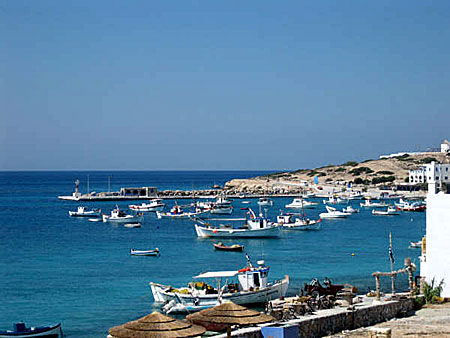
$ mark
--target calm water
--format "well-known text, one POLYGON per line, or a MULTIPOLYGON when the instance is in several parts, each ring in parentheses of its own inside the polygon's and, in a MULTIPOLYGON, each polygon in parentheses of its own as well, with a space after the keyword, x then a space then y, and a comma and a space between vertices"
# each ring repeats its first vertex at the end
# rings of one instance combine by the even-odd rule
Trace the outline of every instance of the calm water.
MULTIPOLYGON (((111 176, 111 190, 117 190, 123 186, 155 186, 161 189, 177 189, 208 188, 214 184, 222 184, 232 178, 248 178, 265 172, 211 171, 165 172, 0 172, 0 296, 0 329, 10 328, 13 322, 21 320, 33 325, 48 324, 61 321, 66 335, 70 337, 105 337, 108 328, 145 315, 154 310, 148 282, 153 281, 178 285, 187 283, 193 275, 209 270, 223 270, 240 268, 245 265, 245 253, 215 252, 212 247, 213 240, 196 239, 192 222, 188 220, 157 220, 154 214, 147 214, 141 229, 130 229, 105 223, 94 223, 68 216, 68 211, 76 209, 78 203, 57 200, 57 195, 72 193, 75 179, 80 179, 82 192, 86 191, 87 173, 90 179, 90 191, 106 191, 108 187, 108 176, 111 176), (159 247, 162 253, 160 257, 130 257, 129 248, 144 249, 159 247)), ((239 240, 254 261, 264 256, 267 264, 271 266, 271 279, 278 279, 289 273, 291 277, 290 293, 298 292, 303 283, 315 277, 330 277, 335 283, 351 283, 364 292, 369 288, 375 288, 371 273, 377 270, 388 271, 390 267, 388 256, 388 235, 392 231, 396 269, 402 266, 404 257, 410 256, 418 264, 419 250, 408 249, 409 240, 419 240, 425 231, 425 213, 405 213, 395 217, 372 216, 369 209, 363 211, 345 220, 324 220, 321 231, 303 232, 284 232, 281 239, 255 239, 239 240)), ((291 199, 277 198, 273 207, 268 209, 268 215, 274 217, 291 199)), ((105 212, 111 210, 117 203, 93 202, 88 206, 101 208, 105 212)), ((234 200, 235 216, 243 214, 239 207, 247 207, 241 200, 234 200)), ((317 209, 308 210, 308 215, 314 218, 325 209, 321 204, 317 209)), ((407 276, 401 276, 397 283, 400 288, 407 288, 407 276)), ((125 209, 129 203, 118 201, 119 206, 125 209)), ((256 200, 252 200, 250 206, 257 210, 256 200)), ((175 201, 167 201, 168 209, 175 201)), ((351 203, 356 207, 359 201, 351 203)))

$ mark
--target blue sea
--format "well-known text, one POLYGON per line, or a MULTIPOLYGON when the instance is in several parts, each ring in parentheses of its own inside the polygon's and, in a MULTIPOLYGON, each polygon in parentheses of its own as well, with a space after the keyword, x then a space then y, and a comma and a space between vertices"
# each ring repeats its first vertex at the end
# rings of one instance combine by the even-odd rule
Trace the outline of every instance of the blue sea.
MULTIPOLYGON (((66 171, 62 172, 0 172, 0 329, 10 328, 13 322, 22 321, 35 326, 61 322, 66 337, 105 337, 109 328, 143 316, 155 310, 148 282, 153 281, 179 286, 188 283, 193 275, 210 270, 230 270, 245 267, 245 253, 214 252, 211 240, 196 238, 192 220, 157 220, 154 214, 146 214, 142 228, 132 228, 68 217, 68 210, 75 210, 80 203, 58 200, 57 195, 70 195, 74 189, 74 181, 79 178, 81 191, 86 193, 88 175, 91 191, 108 191, 108 176, 113 190, 133 186, 156 186, 159 190, 170 189, 183 190, 209 188, 214 184, 222 184, 233 178, 246 178, 268 173, 260 171, 120 171, 76 172, 66 171), (132 257, 129 253, 131 248, 144 249, 158 247, 161 251, 161 257, 132 257)), ((392 233, 396 269, 402 267, 404 257, 410 257, 418 266, 420 250, 408 249, 409 241, 418 241, 425 234, 425 213, 406 213, 393 217, 372 216, 368 209, 343 220, 324 220, 320 231, 301 232, 285 231, 280 239, 253 239, 239 240, 254 261, 263 258, 271 268, 270 277, 278 280, 288 273, 291 278, 289 294, 298 293, 303 284, 315 277, 322 278, 326 276, 336 283, 347 283, 357 286, 362 294, 375 285, 371 272, 391 270, 388 252, 389 233, 392 233)), ((117 205, 125 210, 130 202, 90 202, 87 206, 100 208, 107 213, 117 205)), ((268 215, 274 218, 292 198, 276 198, 274 206, 268 209, 268 215)), ((234 203, 234 217, 243 215, 242 207, 250 206, 257 210, 256 199, 249 204, 242 204, 242 200, 236 199, 234 203)), ((318 218, 318 213, 326 211, 321 203, 317 208, 306 211, 311 218, 318 218)), ((407 289, 407 275, 397 278, 398 289, 407 289)), ((382 287, 389 292, 389 280, 384 280, 382 287)), ((167 200, 167 210, 174 204, 175 200, 167 200)), ((359 208, 359 201, 353 201, 352 205, 359 208)))

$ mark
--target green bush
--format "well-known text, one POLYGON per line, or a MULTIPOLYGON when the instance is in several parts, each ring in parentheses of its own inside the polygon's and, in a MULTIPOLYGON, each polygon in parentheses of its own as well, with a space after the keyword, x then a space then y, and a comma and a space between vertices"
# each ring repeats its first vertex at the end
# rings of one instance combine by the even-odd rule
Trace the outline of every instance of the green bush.
POLYGON ((353 167, 358 165, 358 162, 354 161, 349 161, 341 165, 344 166, 351 166, 353 167))
POLYGON ((362 178, 358 177, 354 180, 354 182, 352 183, 357 184, 361 184, 368 185, 370 183, 369 180, 363 180, 362 178))
POLYGON ((313 170, 312 170, 306 175, 310 177, 314 176, 323 177, 321 176, 326 176, 326 173, 321 172, 313 170))
POLYGON ((437 162, 437 160, 435 158, 431 157, 427 157, 423 159, 419 162, 425 164, 430 163, 434 161, 437 162))
POLYGON ((384 171, 378 171, 377 174, 384 175, 394 175, 394 172, 390 171, 382 170, 384 171))
POLYGON ((404 182, 409 183, 409 176, 407 176, 404 180, 404 182))
POLYGON ((355 176, 359 176, 362 173, 368 174, 373 172, 373 170, 367 167, 358 167, 360 168, 356 168, 350 171, 349 173, 355 176))
POLYGON ((336 169, 335 172, 344 172, 347 170, 344 168, 340 167, 336 169))
POLYGON ((431 285, 426 282, 422 282, 424 283, 423 287, 423 291, 426 303, 436 303, 438 302, 443 288, 444 280, 441 280, 437 286, 435 286, 435 278, 433 278, 431 282, 431 285))
POLYGON ((383 183, 391 182, 395 181, 395 176, 383 176, 381 177, 374 177, 372 180, 372 184, 376 184, 383 183))

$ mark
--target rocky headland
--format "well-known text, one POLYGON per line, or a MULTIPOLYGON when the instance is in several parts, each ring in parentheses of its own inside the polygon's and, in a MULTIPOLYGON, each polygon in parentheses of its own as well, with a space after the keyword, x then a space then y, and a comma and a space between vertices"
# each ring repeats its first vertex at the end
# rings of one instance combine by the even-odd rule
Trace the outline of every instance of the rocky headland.
POLYGON ((442 163, 449 163, 450 156, 444 153, 431 152, 414 155, 404 155, 391 158, 372 160, 366 160, 361 162, 351 161, 338 165, 330 165, 313 169, 301 169, 289 172, 280 172, 252 178, 248 179, 233 179, 225 184, 224 189, 228 194, 240 194, 244 193, 253 194, 272 194, 301 192, 306 190, 308 186, 314 185, 314 177, 318 178, 319 185, 323 185, 344 186, 351 182, 353 187, 368 188, 375 188, 382 185, 386 186, 399 184, 408 182, 410 170, 417 169, 428 163, 434 161, 442 163))

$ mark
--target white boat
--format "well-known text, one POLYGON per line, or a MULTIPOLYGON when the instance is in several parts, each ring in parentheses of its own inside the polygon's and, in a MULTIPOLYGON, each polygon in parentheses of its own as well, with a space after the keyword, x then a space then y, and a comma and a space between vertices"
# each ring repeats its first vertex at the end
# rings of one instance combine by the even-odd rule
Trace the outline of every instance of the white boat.
POLYGON ((232 214, 233 208, 230 204, 230 206, 227 206, 213 205, 210 211, 211 214, 224 214, 228 215, 232 214))
POLYGON ((351 215, 351 213, 343 212, 337 210, 337 209, 330 206, 326 205, 327 212, 326 213, 322 213, 318 216, 321 218, 331 219, 336 218, 346 218, 346 217, 351 215))
POLYGON ((410 245, 409 248, 422 248, 422 241, 416 241, 418 242, 410 241, 410 245))
MULTIPOLYGON (((168 304, 172 300, 180 313, 184 309, 199 310, 217 305, 220 302, 231 301, 237 304, 262 304, 270 300, 285 296, 289 285, 289 275, 280 281, 268 282, 269 267, 265 266, 264 261, 258 261, 258 266, 254 267, 252 263, 248 259, 248 264, 244 269, 229 271, 216 271, 203 273, 193 277, 194 280, 202 280, 215 279, 217 282, 216 288, 202 281, 190 282, 187 287, 174 288, 170 286, 151 282, 149 283, 155 302, 168 304), (221 286, 221 281, 224 277, 227 279, 237 277, 238 283, 231 283, 221 286)), ((165 311, 171 311, 166 306, 165 311)))
POLYGON ((214 205, 220 207, 228 207, 232 205, 232 201, 227 199, 225 196, 220 195, 220 196, 217 197, 215 202, 214 205))
POLYGON ((329 200, 323 200, 323 204, 341 204, 348 203, 348 201, 349 200, 334 196, 331 196, 327 199, 329 200))
POLYGON ((319 204, 319 203, 306 200, 302 198, 294 198, 292 202, 284 206, 287 208, 301 209, 310 208, 315 208, 315 206, 319 204))
POLYGON ((359 211, 359 209, 356 209, 354 208, 351 205, 347 206, 348 207, 342 209, 343 212, 348 213, 358 213, 359 211))
POLYGON ((63 331, 62 333, 61 322, 55 325, 34 327, 28 327, 22 322, 18 323, 14 323, 14 330, 0 330, 0 338, 21 338, 44 337, 49 337, 56 338, 63 337, 63 331))
POLYGON ((141 223, 126 223, 125 222, 124 227, 129 228, 139 228, 141 227, 141 223))
POLYGON ((269 198, 265 197, 261 197, 258 201, 257 204, 260 206, 273 206, 273 200, 269 198))
POLYGON ((362 207, 366 207, 381 208, 388 207, 388 206, 384 201, 378 202, 373 202, 369 199, 364 202, 365 203, 360 203, 361 208, 362 207))
POLYGON ((201 238, 241 238, 278 237, 280 234, 279 227, 266 218, 261 215, 257 218, 253 210, 249 209, 250 219, 218 219, 218 221, 245 221, 244 227, 240 228, 235 228, 228 224, 222 224, 218 226, 214 226, 200 219, 196 220, 202 225, 195 224, 196 235, 201 238))
POLYGON ((302 196, 302 198, 314 198, 315 196, 316 195, 312 192, 306 192, 308 193, 304 193, 302 196))
POLYGON ((350 200, 360 200, 364 198, 364 195, 362 193, 358 192, 349 192, 347 195, 347 199, 350 200))
POLYGON ((282 230, 319 230, 320 228, 321 219, 317 220, 312 220, 304 216, 301 218, 297 217, 297 219, 294 214, 282 214, 277 216, 277 225, 281 226, 282 230))
POLYGON ((400 215, 399 214, 399 213, 395 207, 391 206, 390 206, 386 209, 388 210, 377 210, 373 209, 372 212, 373 215, 390 216, 400 215))
POLYGON ((130 254, 136 256, 159 256, 160 254, 160 250, 157 248, 153 249, 147 250, 138 250, 132 249, 130 250, 130 254))
POLYGON ((116 207, 116 209, 112 210, 110 215, 103 214, 102 216, 103 222, 126 223, 139 223, 142 219, 142 215, 131 215, 127 214, 123 211, 116 207))
POLYGON ((209 210, 203 210, 197 207, 195 211, 189 212, 185 212, 179 205, 175 205, 170 211, 171 212, 164 212, 156 211, 157 218, 160 219, 164 218, 181 219, 185 219, 189 218, 196 217, 209 213, 209 210))
POLYGON ((88 210, 87 207, 83 206, 79 206, 77 210, 78 211, 69 211, 69 216, 76 217, 100 217, 101 215, 101 210, 99 209, 88 210))
POLYGON ((156 198, 158 199, 153 199, 148 202, 150 203, 143 203, 140 205, 128 205, 131 210, 143 212, 149 212, 162 211, 165 205, 162 199, 156 198))

